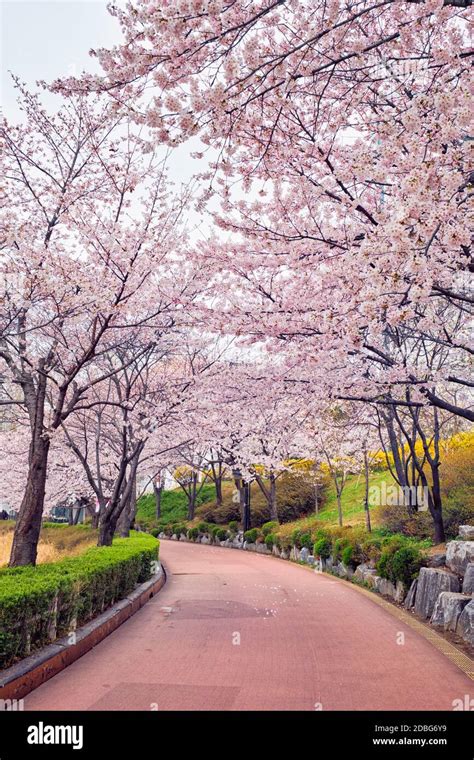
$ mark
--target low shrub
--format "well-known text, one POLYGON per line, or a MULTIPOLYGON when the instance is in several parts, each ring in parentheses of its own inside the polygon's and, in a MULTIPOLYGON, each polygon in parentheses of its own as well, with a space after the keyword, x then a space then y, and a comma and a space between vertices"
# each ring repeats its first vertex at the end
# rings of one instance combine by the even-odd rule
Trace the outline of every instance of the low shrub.
POLYGON ((145 581, 151 577, 158 554, 158 542, 149 534, 132 532, 128 539, 115 539, 112 547, 93 547, 76 557, 65 559, 55 563, 13 568, 0 569, 0 667, 8 667, 11 663, 28 655, 33 651, 68 633, 96 616, 131 592, 137 584, 145 581))
POLYGON ((335 561, 342 561, 342 554, 344 549, 349 546, 349 538, 343 537, 339 537, 341 538, 337 538, 333 541, 332 550, 332 554, 335 561))
POLYGON ((265 544, 267 548, 272 549, 274 545, 278 545, 278 539, 276 535, 272 533, 270 533, 265 536, 265 544))
POLYGON ((228 538, 227 534, 227 530, 222 528, 219 528, 216 532, 215 537, 216 537, 218 541, 224 541, 228 538))
POLYGON ((322 559, 328 559, 331 553, 331 543, 328 538, 322 537, 317 540, 314 544, 313 551, 314 556, 320 557, 322 559))
POLYGON ((393 554, 388 567, 392 582, 402 581, 408 588, 412 582, 418 575, 423 562, 423 558, 419 549, 415 546, 406 546, 398 550, 393 554))
POLYGON ((149 531, 152 536, 156 538, 160 533, 161 532, 160 528, 153 528, 149 531))
POLYGON ((210 525, 206 522, 202 521, 198 523, 197 528, 198 532, 202 534, 208 534, 210 530, 210 525))
POLYGON ((187 535, 188 539, 195 541, 199 536, 200 531, 199 531, 198 527, 194 527, 189 529, 188 528, 187 535))
POLYGON ((342 561, 344 565, 349 566, 355 566, 359 563, 353 558, 354 552, 354 545, 347 545, 342 549, 341 556, 342 561))
POLYGON ((255 543, 257 540, 258 536, 258 532, 257 528, 252 528, 244 533, 244 540, 248 543, 255 543))
POLYGON ((263 524, 261 529, 264 537, 265 538, 270 534, 274 532, 278 527, 278 525, 279 525, 277 521, 270 521, 263 524))
POLYGON ((394 583, 401 581, 408 587, 418 574, 423 563, 422 546, 421 542, 415 543, 401 535, 397 535, 386 539, 383 545, 381 556, 377 564, 377 571, 381 577, 385 578, 394 583))
POLYGON ((305 548, 311 549, 313 545, 313 540, 310 532, 306 532, 296 529, 291 536, 292 542, 298 549, 305 548))
POLYGON ((239 529, 239 525, 238 521, 234 520, 233 520, 229 522, 229 529, 232 533, 236 534, 237 533, 239 529))

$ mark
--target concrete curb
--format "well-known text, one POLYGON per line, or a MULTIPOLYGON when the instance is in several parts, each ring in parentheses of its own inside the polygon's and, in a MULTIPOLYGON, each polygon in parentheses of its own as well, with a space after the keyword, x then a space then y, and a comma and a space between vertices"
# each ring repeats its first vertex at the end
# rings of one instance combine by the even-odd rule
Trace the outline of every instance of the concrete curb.
POLYGON ((160 591, 166 580, 166 574, 162 565, 160 565, 160 572, 144 583, 139 585, 131 594, 113 605, 103 613, 75 631, 75 643, 69 643, 67 636, 56 641, 0 673, 0 699, 21 699, 78 659, 105 638, 139 610, 147 601, 160 591))

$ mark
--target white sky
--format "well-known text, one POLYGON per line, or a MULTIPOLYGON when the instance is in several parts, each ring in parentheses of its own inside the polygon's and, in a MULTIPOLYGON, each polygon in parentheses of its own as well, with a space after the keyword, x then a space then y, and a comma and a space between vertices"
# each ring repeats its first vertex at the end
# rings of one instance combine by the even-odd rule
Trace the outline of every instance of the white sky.
MULTIPOLYGON (((90 48, 110 47, 122 40, 119 23, 107 11, 107 0, 0 0, 1 43, 0 48, 1 78, 0 98, 4 115, 14 122, 22 117, 16 103, 16 94, 9 71, 16 75, 33 90, 38 79, 50 82, 59 77, 78 75, 84 70, 94 73, 101 71, 96 59, 89 56, 90 48)), ((195 137, 192 145, 188 143, 174 151, 169 164, 170 177, 178 184, 182 182, 187 183, 196 172, 203 169, 202 162, 190 158, 190 152, 201 147, 195 137)), ((206 235, 208 223, 191 211, 189 215, 191 226, 200 225, 198 236, 206 235)), ((60 101, 59 97, 45 92, 41 98, 48 108, 56 108, 60 101)), ((124 5, 124 0, 115 0, 115 5, 124 5)))
POLYGON ((99 71, 97 62, 87 54, 90 49, 96 47, 108 47, 120 40, 120 29, 117 21, 108 14, 105 0, 1 0, 1 25, 2 103, 6 115, 10 117, 17 114, 15 103, 15 95, 8 72, 12 71, 30 86, 34 86, 35 81, 42 79, 50 81, 60 76, 78 74, 84 69, 91 71, 99 71))

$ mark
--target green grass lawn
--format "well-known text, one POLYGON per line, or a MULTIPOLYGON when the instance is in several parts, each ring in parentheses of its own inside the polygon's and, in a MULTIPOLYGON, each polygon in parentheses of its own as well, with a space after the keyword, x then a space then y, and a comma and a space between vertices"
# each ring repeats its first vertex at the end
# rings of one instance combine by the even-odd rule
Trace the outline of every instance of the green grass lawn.
MULTIPOLYGON (((316 516, 312 509, 305 508, 305 502, 310 500, 312 491, 307 484, 297 480, 283 478, 276 482, 282 522, 295 528, 302 522, 319 522, 329 525, 337 525, 338 521, 336 492, 333 483, 328 481, 325 491, 322 508, 316 516), (293 520, 285 519, 285 514, 293 514, 293 520), (298 514, 302 515, 300 519, 294 519, 298 514)), ((196 519, 225 524, 231 519, 239 519, 239 507, 232 499, 234 483, 226 481, 223 485, 224 505, 219 508, 215 507, 215 489, 212 483, 204 485, 199 495, 196 519)), ((342 496, 344 522, 355 524, 365 522, 365 513, 363 507, 365 485, 363 475, 349 475, 342 496)), ((164 491, 162 495, 162 517, 160 521, 162 525, 185 521, 187 512, 187 499, 185 494, 180 488, 164 491)), ((156 525, 154 494, 145 494, 138 501, 137 523, 147 529, 156 525)), ((265 513, 265 501, 257 485, 252 484, 252 508, 253 524, 258 525, 270 518, 265 513)), ((389 486, 393 481, 387 471, 371 473, 370 486, 379 486, 385 480, 389 486)), ((378 509, 372 510, 374 526, 377 521, 378 509)))
MULTIPOLYGON (((361 473, 360 475, 349 475, 343 491, 341 500, 342 504, 343 518, 354 524, 365 521, 364 501, 365 493, 365 484, 364 477, 361 473)), ((334 484, 331 482, 326 489, 323 507, 319 512, 315 519, 328 524, 337 524, 338 520, 337 499, 334 484)), ((380 487, 384 480, 389 487, 394 484, 393 479, 388 471, 382 471, 380 472, 371 472, 370 476, 369 487, 380 487)), ((376 507, 373 510, 373 516, 376 521, 378 511, 376 507)))
MULTIPOLYGON (((161 512, 162 516, 160 522, 163 524, 181 522, 186 520, 187 510, 187 498, 185 492, 180 488, 163 491, 161 503, 161 512)), ((156 505, 154 493, 147 493, 138 500, 137 519, 137 523, 142 527, 147 528, 156 523, 156 505)), ((215 486, 211 483, 203 486, 197 498, 197 506, 215 499, 215 486)))
MULTIPOLYGON (((325 488, 322 507, 317 514, 313 511, 307 514, 301 518, 284 524, 278 530, 279 536, 290 536, 296 530, 313 533, 318 526, 331 527, 338 526, 338 515, 336 491, 333 482, 329 480, 325 488)), ((365 525, 365 513, 364 506, 365 484, 363 475, 349 475, 346 482, 341 498, 343 517, 343 526, 365 525)), ((389 487, 394 482, 388 471, 370 473, 370 487, 380 487, 384 480, 389 487)), ((372 528, 376 528, 379 524, 380 507, 371 507, 370 511, 372 528)))

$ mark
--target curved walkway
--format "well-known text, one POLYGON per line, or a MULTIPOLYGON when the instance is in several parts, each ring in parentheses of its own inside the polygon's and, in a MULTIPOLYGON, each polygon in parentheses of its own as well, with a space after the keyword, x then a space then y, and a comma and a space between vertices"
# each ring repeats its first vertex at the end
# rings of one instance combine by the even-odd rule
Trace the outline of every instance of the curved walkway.
POLYGON ((26 710, 275 710, 451 710, 453 701, 473 692, 473 682, 418 633, 347 584, 282 561, 250 553, 163 540, 160 550, 168 578, 163 590, 129 620, 87 654, 25 698, 26 710))

